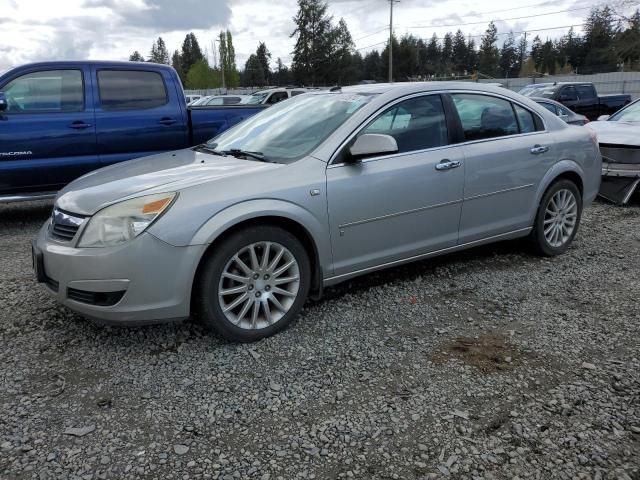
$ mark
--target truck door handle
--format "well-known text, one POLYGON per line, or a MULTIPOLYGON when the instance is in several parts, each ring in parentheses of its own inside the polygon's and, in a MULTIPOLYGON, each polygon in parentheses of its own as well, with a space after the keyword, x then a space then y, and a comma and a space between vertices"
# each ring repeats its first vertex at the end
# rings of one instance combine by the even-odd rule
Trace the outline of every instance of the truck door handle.
POLYGON ((92 125, 88 123, 86 123, 82 121, 73 121, 69 126, 69 128, 78 129, 85 129, 91 127, 92 125))
POLYGON ((171 118, 165 117, 160 120, 159 123, 163 125, 172 125, 176 123, 176 120, 171 118))
POLYGON ((436 163, 435 169, 439 171, 443 171, 452 169, 457 168, 461 166, 461 162, 459 161, 453 161, 446 159, 442 159, 437 165, 436 163))
POLYGON ((546 146, 536 145, 530 149, 530 153, 535 155, 544 153, 548 152, 549 148, 549 147, 546 146))

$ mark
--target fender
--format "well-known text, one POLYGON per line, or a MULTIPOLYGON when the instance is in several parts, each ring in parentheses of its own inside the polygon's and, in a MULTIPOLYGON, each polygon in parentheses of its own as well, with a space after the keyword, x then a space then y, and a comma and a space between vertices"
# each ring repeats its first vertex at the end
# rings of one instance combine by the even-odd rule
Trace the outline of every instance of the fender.
POLYGON ((331 246, 326 219, 319 219, 309 211, 294 203, 276 199, 254 199, 234 204, 220 211, 203 224, 193 237, 190 245, 205 244, 210 245, 222 234, 230 228, 244 221, 269 216, 284 218, 295 222, 302 226, 309 234, 315 244, 317 252, 319 265, 324 273, 329 276, 333 273, 331 246))
POLYGON ((531 208, 530 215, 530 225, 534 222, 538 207, 544 194, 553 181, 561 175, 567 172, 575 173, 580 176, 583 186, 586 186, 585 173, 581 166, 573 160, 569 159, 564 159, 552 165, 538 185, 536 193, 536 200, 531 208))

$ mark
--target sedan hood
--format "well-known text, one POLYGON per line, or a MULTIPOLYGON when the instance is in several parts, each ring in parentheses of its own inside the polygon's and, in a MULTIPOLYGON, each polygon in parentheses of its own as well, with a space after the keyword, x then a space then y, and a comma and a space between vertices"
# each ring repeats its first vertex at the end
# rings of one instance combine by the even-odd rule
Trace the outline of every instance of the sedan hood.
POLYGON ((623 145, 634 146, 640 146, 640 124, 615 121, 595 121, 586 125, 597 133, 599 144, 623 145))
POLYGON ((207 182, 218 181, 228 177, 283 167, 284 165, 241 159, 230 156, 220 156, 187 149, 128 161, 94 171, 72 182, 61 191, 56 200, 56 207, 76 214, 92 215, 105 206, 129 197, 172 191, 176 191, 207 182))

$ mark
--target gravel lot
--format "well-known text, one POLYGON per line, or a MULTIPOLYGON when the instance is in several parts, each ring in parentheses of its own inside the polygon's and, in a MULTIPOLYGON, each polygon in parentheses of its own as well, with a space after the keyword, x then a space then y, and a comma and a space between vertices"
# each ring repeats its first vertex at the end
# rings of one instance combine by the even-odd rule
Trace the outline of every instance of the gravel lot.
POLYGON ((51 210, 48 203, 0 206, 0 377, 0 479, 189 479, 193 478, 250 479, 344 478, 377 479, 467 478, 472 479, 640 479, 640 206, 621 208, 598 202, 585 213, 581 230, 570 252, 556 259, 544 259, 529 255, 521 242, 509 242, 386 271, 330 289, 323 301, 307 305, 298 321, 284 333, 250 346, 223 343, 192 322, 132 329, 99 327, 56 304, 32 278, 29 242, 51 210))

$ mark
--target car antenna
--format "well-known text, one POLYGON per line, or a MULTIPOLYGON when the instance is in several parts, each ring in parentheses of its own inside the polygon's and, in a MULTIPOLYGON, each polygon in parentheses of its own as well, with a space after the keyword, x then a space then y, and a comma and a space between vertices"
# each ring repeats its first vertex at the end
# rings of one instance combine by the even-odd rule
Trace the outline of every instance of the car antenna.
POLYGON ((342 86, 335 86, 333 87, 332 87, 328 90, 331 92, 341 91, 342 86))

